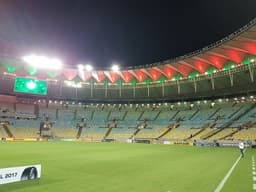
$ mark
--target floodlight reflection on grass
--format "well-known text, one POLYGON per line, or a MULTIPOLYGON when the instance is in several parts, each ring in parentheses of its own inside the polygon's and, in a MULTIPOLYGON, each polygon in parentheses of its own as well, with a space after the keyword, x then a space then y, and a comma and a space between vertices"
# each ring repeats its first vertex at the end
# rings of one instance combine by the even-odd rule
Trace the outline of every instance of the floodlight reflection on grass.
POLYGON ((62 63, 59 59, 55 58, 50 58, 43 56, 36 55, 32 54, 32 55, 25 56, 22 58, 23 60, 24 61, 30 65, 36 68, 47 69, 51 69, 58 70, 62 68, 62 63))

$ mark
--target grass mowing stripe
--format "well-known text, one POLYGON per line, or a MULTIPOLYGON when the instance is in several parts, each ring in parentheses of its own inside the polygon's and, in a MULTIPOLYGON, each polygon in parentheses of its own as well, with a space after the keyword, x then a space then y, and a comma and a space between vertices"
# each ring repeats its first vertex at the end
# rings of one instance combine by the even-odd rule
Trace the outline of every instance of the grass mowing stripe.
POLYGON ((230 176, 233 171, 241 158, 241 156, 238 157, 238 158, 231 168, 226 175, 222 180, 217 187, 214 192, 220 192, 222 189, 227 180, 230 176))

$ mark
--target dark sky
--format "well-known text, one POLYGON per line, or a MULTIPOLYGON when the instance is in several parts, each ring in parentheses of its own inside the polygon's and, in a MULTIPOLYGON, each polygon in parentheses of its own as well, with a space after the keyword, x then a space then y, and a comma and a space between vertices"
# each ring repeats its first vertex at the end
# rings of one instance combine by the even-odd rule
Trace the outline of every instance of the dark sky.
POLYGON ((114 62, 120 63, 123 66, 143 65, 168 59, 185 54, 203 47, 220 39, 233 32, 253 19, 256 15, 256 0, 158 0, 101 0, 11 0, 0 0, 0 39, 21 47, 25 47, 24 52, 44 54, 58 57, 66 64, 71 64, 75 65, 80 62, 86 63, 89 62, 98 67, 108 67, 114 62))

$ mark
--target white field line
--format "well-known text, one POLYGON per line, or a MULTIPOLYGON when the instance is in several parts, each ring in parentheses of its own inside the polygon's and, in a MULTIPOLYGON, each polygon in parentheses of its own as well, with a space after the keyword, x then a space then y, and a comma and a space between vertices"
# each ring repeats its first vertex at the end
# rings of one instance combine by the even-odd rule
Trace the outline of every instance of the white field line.
POLYGON ((253 190, 256 190, 256 184, 253 184, 253 190))
MULTIPOLYGON (((255 174, 256 176, 255 167, 254 156, 252 156, 252 167, 253 173, 252 171, 253 176, 253 178, 252 176, 253 182, 255 182, 256 181, 256 177, 255 174)), ((252 185, 253 190, 256 190, 256 184, 255 183, 253 183, 253 187, 252 185)))
MULTIPOLYGON (((221 181, 217 187, 214 191, 215 192, 220 192, 222 189, 224 185, 228 179, 238 163, 241 158, 241 155, 240 155, 230 169, 223 179, 221 181)), ((246 151, 245 149, 244 153, 246 151)))

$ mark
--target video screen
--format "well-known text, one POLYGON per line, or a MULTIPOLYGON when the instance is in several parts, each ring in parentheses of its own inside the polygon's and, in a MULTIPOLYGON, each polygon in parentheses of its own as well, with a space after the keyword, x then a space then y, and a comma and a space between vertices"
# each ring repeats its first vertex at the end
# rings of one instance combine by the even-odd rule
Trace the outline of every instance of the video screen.
POLYGON ((47 81, 43 80, 39 80, 31 78, 17 77, 16 76, 14 87, 14 92, 18 92, 31 94, 35 94, 46 95, 47 93, 47 81))

